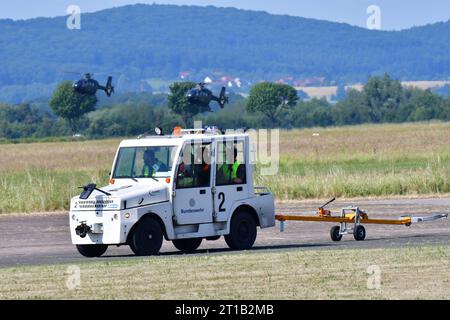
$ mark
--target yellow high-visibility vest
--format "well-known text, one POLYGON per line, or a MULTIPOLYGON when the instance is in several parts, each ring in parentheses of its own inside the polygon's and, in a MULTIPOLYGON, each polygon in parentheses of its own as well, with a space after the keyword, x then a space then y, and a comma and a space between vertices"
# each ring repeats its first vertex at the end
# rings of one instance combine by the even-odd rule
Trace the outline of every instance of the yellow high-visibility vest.
POLYGON ((232 167, 231 176, 231 178, 232 180, 237 178, 237 172, 240 165, 241 164, 237 161, 236 160, 232 167))
POLYGON ((150 167, 151 166, 145 165, 144 166, 144 175, 143 173, 144 177, 154 176, 153 175, 153 168, 150 167), (151 168, 151 172, 150 173, 150 168, 151 168))
POLYGON ((222 171, 225 177, 230 178, 228 179, 233 180, 237 178, 237 172, 240 165, 239 161, 235 161, 233 165, 232 164, 231 169, 230 171, 230 167, 227 165, 222 166, 222 171))

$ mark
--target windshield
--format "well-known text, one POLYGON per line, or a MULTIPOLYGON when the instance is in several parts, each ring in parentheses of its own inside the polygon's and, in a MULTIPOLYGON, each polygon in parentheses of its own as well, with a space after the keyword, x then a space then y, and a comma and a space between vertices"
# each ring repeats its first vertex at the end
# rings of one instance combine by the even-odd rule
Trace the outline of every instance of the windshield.
POLYGON ((113 175, 113 179, 128 178, 159 178, 170 177, 170 173, 172 169, 174 156, 172 152, 176 151, 174 146, 154 146, 150 147, 124 147, 120 148, 113 175))

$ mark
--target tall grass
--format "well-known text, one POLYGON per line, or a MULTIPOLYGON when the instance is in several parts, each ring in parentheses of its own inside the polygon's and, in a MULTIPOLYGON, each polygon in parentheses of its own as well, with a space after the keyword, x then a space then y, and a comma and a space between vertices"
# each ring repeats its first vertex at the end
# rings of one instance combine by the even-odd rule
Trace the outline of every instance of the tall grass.
POLYGON ((26 212, 64 210, 68 208, 70 198, 81 191, 77 188, 89 182, 95 182, 99 184, 106 184, 114 155, 120 140, 97 140, 95 141, 87 141, 44 143, 10 144, 0 145, 0 213, 13 212, 26 212))
MULTIPOLYGON (((268 186, 278 199, 299 199, 333 197, 355 197, 405 195, 437 194, 450 192, 450 123, 419 123, 419 124, 385 125, 369 125, 350 127, 282 131, 280 137, 280 157, 279 172, 274 176, 255 176, 256 184, 268 186)), ((59 210, 67 209, 69 198, 79 192, 78 187, 91 182, 105 185, 119 140, 99 140, 93 141, 20 144, 0 144, 0 213, 11 212, 25 212, 59 210)))
POLYGON ((276 177, 257 176, 256 183, 269 186, 278 199, 298 199, 332 197, 359 197, 376 196, 433 194, 446 193, 450 192, 450 164, 443 166, 436 166, 431 163, 423 163, 424 167, 414 169, 400 170, 394 167, 390 169, 374 170, 366 169, 359 171, 352 167, 348 168, 344 165, 337 164, 330 166, 327 171, 315 170, 304 171, 304 175, 296 174, 280 174, 276 177))
POLYGON ((67 209, 69 206, 69 201, 72 196, 80 193, 79 187, 93 181, 102 184, 106 184, 108 179, 108 170, 88 170, 84 171, 78 170, 57 171, 32 169, 30 170, 1 175, 0 178, 0 213, 13 212, 53 211, 67 209))
POLYGON ((256 184, 269 186, 278 199, 298 199, 332 197, 354 197, 450 193, 450 123, 437 123, 368 125, 348 127, 283 131, 280 136, 280 162, 278 175, 272 176, 256 176, 256 184))

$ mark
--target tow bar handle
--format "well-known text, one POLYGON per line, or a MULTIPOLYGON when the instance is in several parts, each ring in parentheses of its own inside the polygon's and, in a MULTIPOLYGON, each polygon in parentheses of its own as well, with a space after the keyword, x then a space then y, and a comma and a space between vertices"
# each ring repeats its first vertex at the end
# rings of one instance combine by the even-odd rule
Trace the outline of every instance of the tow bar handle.
POLYGON ((435 215, 427 217, 416 217, 412 216, 411 219, 411 223, 417 223, 424 222, 433 221, 445 218, 449 217, 448 216, 448 214, 435 214, 435 215))
POLYGON ((334 198, 333 198, 318 208, 322 209, 328 205, 336 200, 335 196, 334 198))

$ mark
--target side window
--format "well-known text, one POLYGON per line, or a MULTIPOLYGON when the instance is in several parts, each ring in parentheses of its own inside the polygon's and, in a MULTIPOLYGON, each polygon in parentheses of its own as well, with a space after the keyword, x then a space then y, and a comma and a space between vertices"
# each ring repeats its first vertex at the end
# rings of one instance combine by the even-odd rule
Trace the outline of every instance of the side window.
POLYGON ((160 163, 164 164, 164 166, 165 170, 170 171, 171 171, 172 167, 173 157, 171 153, 171 150, 167 148, 159 148, 161 149, 157 149, 155 153, 155 157, 160 163))
POLYGON ((176 188, 191 188, 210 187, 210 179, 211 171, 210 167, 211 151, 211 143, 192 143, 184 146, 178 167, 176 186, 176 188))
POLYGON ((246 173, 244 145, 244 141, 226 141, 218 144, 218 156, 216 168, 216 185, 221 186, 221 185, 246 184, 246 173))

